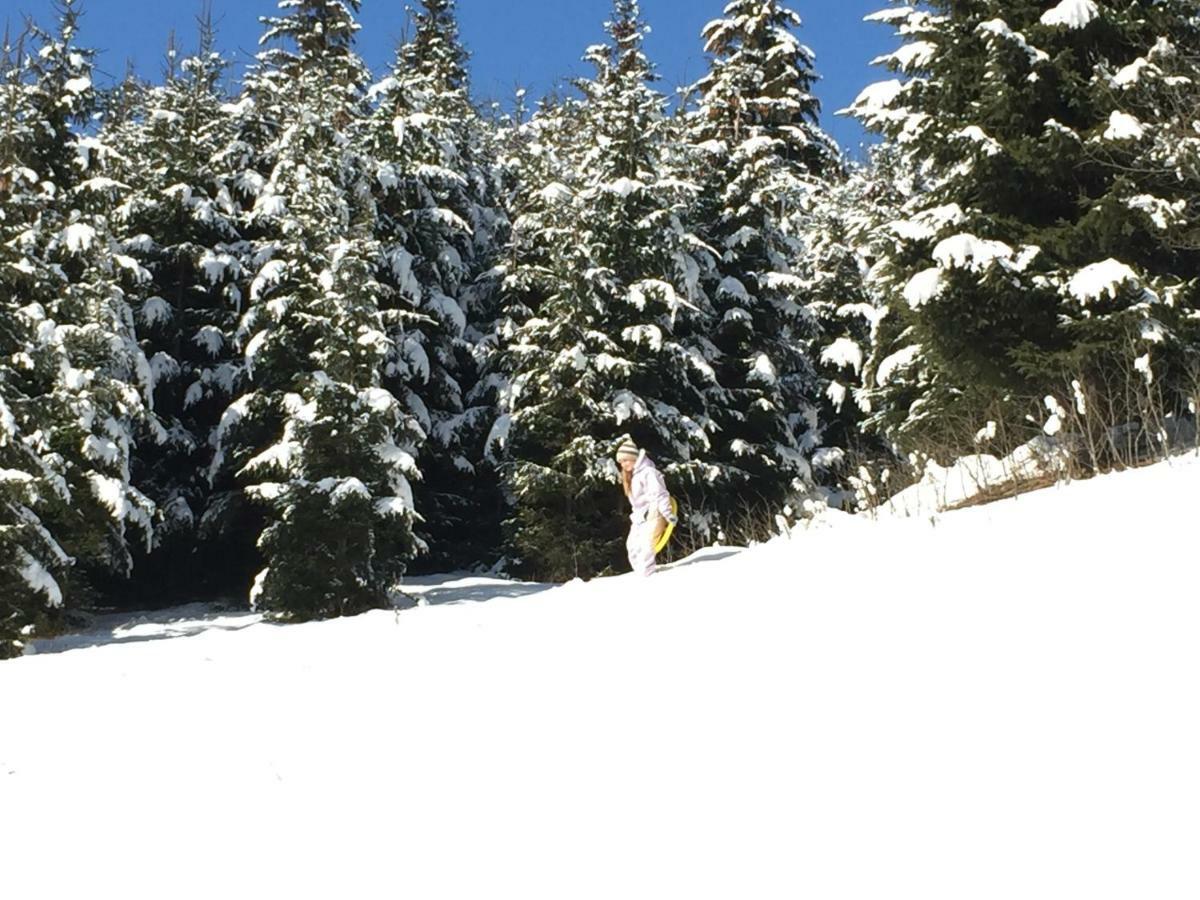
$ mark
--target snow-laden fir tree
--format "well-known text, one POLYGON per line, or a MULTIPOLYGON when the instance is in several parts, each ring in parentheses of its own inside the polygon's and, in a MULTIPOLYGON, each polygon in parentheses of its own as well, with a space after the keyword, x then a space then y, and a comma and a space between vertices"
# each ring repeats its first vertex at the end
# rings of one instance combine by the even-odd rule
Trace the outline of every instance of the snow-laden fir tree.
POLYGON ((875 427, 911 447, 925 444, 940 455, 963 451, 997 433, 1017 442, 1043 428, 1056 433, 1072 408, 1086 416, 1086 396, 1105 396, 1107 425, 1124 425, 1142 414, 1136 378, 1111 391, 1111 372, 1140 370, 1167 356, 1183 337, 1170 323, 1192 308, 1192 293, 1179 276, 1191 267, 1144 223, 1144 212, 1128 201, 1149 192, 1136 168, 1120 173, 1103 158, 1143 140, 1140 126, 1123 112, 1109 80, 1165 40, 1186 45, 1196 40, 1193 3, 1085 0, 955 3, 939 0, 917 7, 898 5, 873 17, 898 26, 904 43, 882 61, 900 77, 868 87, 853 106, 864 123, 896 145, 932 187, 909 203, 891 228, 902 241, 880 272, 890 311, 880 331, 883 352, 872 372, 875 427))
POLYGON ((616 0, 608 31, 610 42, 589 48, 585 57, 596 67, 596 77, 576 83, 583 98, 564 107, 572 112, 570 127, 557 133, 572 143, 556 150, 569 163, 561 181, 526 185, 525 213, 514 224, 515 259, 506 272, 505 291, 516 318, 502 352, 509 381, 502 398, 503 413, 491 437, 492 450, 501 452, 506 485, 516 506, 510 523, 512 546, 528 569, 552 578, 595 573, 621 561, 622 502, 612 455, 617 437, 629 431, 662 465, 674 491, 701 490, 727 476, 727 467, 707 461, 714 424, 709 411, 719 390, 706 345, 697 335, 705 304, 698 288, 699 267, 694 258, 695 238, 686 232, 680 218, 695 187, 667 175, 664 98, 648 84, 654 72, 641 47, 646 29, 635 0, 616 0))
MULTIPOLYGON (((1200 396, 1200 243, 1200 129, 1194 113, 1200 104, 1200 10, 1182 5, 1176 10, 1186 25, 1163 33, 1149 50, 1120 69, 1108 67, 1097 74, 1114 94, 1115 110, 1103 135, 1092 141, 1090 150, 1116 177, 1108 203, 1123 205, 1122 216, 1112 216, 1114 223, 1154 249, 1157 262, 1173 277, 1157 280, 1163 302, 1155 307, 1156 323, 1141 335, 1151 341, 1136 370, 1148 389, 1138 394, 1163 400, 1176 414, 1186 405, 1194 423, 1200 396), (1171 338, 1161 341, 1160 326, 1171 338)), ((1169 433, 1177 423, 1168 419, 1160 423, 1169 433)))
POLYGON ((22 637, 32 632, 48 608, 60 606, 64 597, 59 583, 71 560, 41 519, 57 504, 69 502, 69 493, 49 448, 38 437, 37 398, 24 360, 32 361, 37 338, 35 323, 20 313, 27 279, 42 267, 22 249, 19 239, 36 220, 45 203, 37 173, 22 163, 31 153, 37 122, 29 114, 24 62, 24 35, 12 42, 7 32, 0 58, 0 246, 0 659, 21 654, 22 637))
POLYGON ((115 244, 106 214, 112 183, 99 170, 109 148, 75 130, 89 121, 97 97, 92 82, 92 53, 76 44, 78 10, 73 2, 62 2, 56 34, 34 29, 22 53, 7 52, 0 143, 0 260, 0 357, 0 455, 5 473, 0 494, 0 554, 4 562, 5 599, 0 606, 0 653, 13 651, 13 629, 34 625, 39 604, 86 606, 101 580, 130 574, 130 543, 150 539, 154 506, 132 483, 130 458, 138 430, 154 424, 148 412, 152 382, 150 369, 136 342, 129 298, 138 294, 147 279, 145 271, 115 244))
POLYGON ((411 480, 419 477, 415 459, 423 432, 397 398, 381 386, 384 366, 395 355, 381 309, 387 290, 377 277, 385 254, 375 235, 374 165, 353 146, 349 134, 364 115, 368 73, 353 48, 355 0, 285 0, 279 6, 291 14, 264 19, 266 49, 248 77, 239 113, 244 131, 257 140, 258 180, 247 170, 240 178, 256 196, 244 223, 255 249, 240 331, 249 389, 228 406, 218 427, 212 474, 218 480, 234 478, 265 508, 267 523, 257 542, 265 564, 255 578, 250 597, 258 607, 297 619, 346 614, 381 605, 417 548, 411 480))
POLYGON ((112 221, 125 251, 149 272, 150 282, 136 315, 139 339, 153 371, 155 411, 168 436, 161 444, 143 442, 135 456, 135 469, 160 511, 153 554, 139 564, 135 585, 150 594, 174 588, 171 593, 226 587, 219 579, 236 571, 236 566, 214 565, 210 547, 227 563, 221 542, 202 542, 199 525, 208 508, 211 488, 206 472, 212 432, 243 382, 241 355, 234 349, 234 335, 243 300, 239 283, 248 248, 240 235, 240 206, 237 200, 235 122, 220 84, 228 65, 217 51, 209 13, 199 20, 199 51, 180 60, 174 43, 168 51, 165 84, 142 92, 126 114, 106 122, 99 138, 114 150, 106 171, 120 186, 114 193, 112 221))
MULTIPOLYGON (((498 315, 490 334, 483 334, 475 349, 482 376, 475 389, 498 409, 508 408, 512 371, 519 361, 504 352, 516 339, 519 327, 530 320, 562 286, 553 272, 560 244, 570 233, 570 214, 561 201, 577 178, 575 165, 579 144, 572 131, 580 122, 578 99, 565 99, 555 91, 539 99, 531 117, 526 103, 527 91, 519 89, 514 99, 513 112, 499 121, 496 135, 498 176, 502 206, 513 225, 497 254, 495 270, 488 274, 501 280, 498 315)), ((515 555, 512 480, 511 464, 506 461, 506 433, 509 419, 502 414, 486 438, 484 463, 501 477, 501 519, 509 518, 499 544, 503 558, 515 555)))
POLYGON ((490 267, 503 217, 496 208, 494 166, 488 154, 487 126, 470 100, 465 51, 459 41, 454 0, 422 0, 413 12, 413 36, 399 47, 390 73, 369 91, 374 110, 363 129, 365 151, 377 162, 378 234, 390 261, 381 278, 391 290, 389 312, 394 355, 388 362, 386 384, 414 410, 427 437, 419 461, 423 477, 414 487, 421 518, 417 531, 430 548, 419 564, 441 571, 479 560, 491 533, 485 521, 497 519, 492 478, 479 468, 492 411, 483 392, 471 393, 479 378, 474 350, 490 324, 494 280, 480 278, 490 267))
POLYGON ((812 485, 808 456, 822 443, 822 426, 818 419, 819 387, 810 354, 817 332, 796 267, 802 252, 795 224, 814 208, 814 195, 824 179, 839 175, 840 159, 834 142, 819 129, 813 53, 794 36, 801 17, 777 0, 734 0, 726 6, 724 17, 708 24, 703 31, 711 69, 695 86, 700 102, 688 118, 688 133, 700 190, 693 214, 697 234, 710 249, 700 282, 719 318, 710 336, 715 369, 727 395, 713 415, 719 428, 710 456, 722 462, 735 480, 721 491, 721 510, 729 516, 753 505, 773 514, 812 485))
MULTIPOLYGON (((1181 47, 1166 39, 1160 41, 1147 53, 1122 69, 1110 73, 1109 83, 1116 92, 1121 110, 1138 121, 1145 139, 1124 148, 1137 150, 1139 173, 1152 177, 1153 192, 1128 198, 1127 203, 1143 213, 1145 227, 1164 235, 1169 243, 1181 249, 1194 250, 1200 247, 1200 130, 1192 115, 1200 105, 1200 48, 1181 47)), ((1105 158, 1112 166, 1124 170, 1130 167, 1126 158, 1114 154, 1105 158)))
POLYGON ((893 252, 896 238, 886 226, 896 219, 901 204, 919 188, 901 169, 899 155, 886 145, 873 148, 866 163, 848 163, 845 178, 833 177, 821 183, 796 228, 803 246, 798 269, 804 280, 805 303, 817 326, 817 334, 810 346, 821 392, 819 417, 822 446, 812 456, 814 476, 825 491, 827 501, 838 507, 854 502, 854 495, 845 488, 864 463, 890 462, 890 453, 873 435, 864 435, 861 424, 871 410, 869 391, 865 391, 862 373, 870 365, 878 328, 887 313, 886 299, 877 292, 870 275, 878 261, 893 252))

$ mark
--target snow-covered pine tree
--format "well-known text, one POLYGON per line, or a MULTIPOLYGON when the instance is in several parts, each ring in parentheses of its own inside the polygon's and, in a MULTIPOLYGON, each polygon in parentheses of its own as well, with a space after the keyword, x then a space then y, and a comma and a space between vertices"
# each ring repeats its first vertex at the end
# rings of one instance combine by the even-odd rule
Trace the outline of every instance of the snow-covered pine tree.
POLYGON ((506 298, 517 318, 503 348, 503 367, 510 380, 490 443, 502 452, 505 483, 516 506, 510 522, 512 547, 528 570, 553 578, 590 575, 621 563, 622 505, 613 454, 614 440, 627 430, 662 463, 674 490, 702 488, 726 475, 726 467, 706 461, 714 424, 708 414, 717 381, 695 331, 705 302, 696 288, 699 268, 691 253, 696 240, 685 231, 680 218, 695 187, 666 176, 664 98, 648 84, 654 72, 641 47, 646 30, 636 0, 615 0, 609 43, 590 47, 585 57, 596 67, 596 77, 576 83, 583 100, 567 105, 574 119, 559 135, 572 141, 556 151, 571 163, 563 181, 525 185, 525 213, 513 226, 519 252, 505 275, 506 298))
POLYGON ((890 461, 890 452, 873 436, 862 432, 861 424, 872 408, 861 377, 876 344, 875 335, 888 307, 870 278, 877 261, 894 250, 894 238, 887 226, 896 218, 903 202, 918 188, 902 170, 898 153, 888 146, 873 147, 866 163, 848 163, 845 178, 829 178, 821 183, 796 228, 803 248, 798 269, 804 279, 806 305, 818 328, 811 352, 821 390, 821 447, 812 454, 814 476, 826 493, 826 501, 841 507, 852 499, 846 491, 848 477, 855 477, 861 464, 890 461))
POLYGON ((173 41, 168 51, 165 84, 139 93, 134 109, 113 120, 107 117, 99 138, 114 150, 107 173, 123 186, 112 215, 123 249, 149 272, 151 280, 137 314, 140 342, 155 377, 155 410, 167 433, 162 443, 142 442, 135 456, 133 469, 160 510, 154 551, 139 564, 130 599, 150 601, 154 593, 224 589, 235 567, 215 564, 209 549, 219 544, 200 540, 199 524, 208 507, 211 488, 205 468, 212 451, 208 440, 243 380, 241 357, 234 349, 234 335, 242 302, 239 280, 248 248, 240 236, 240 212, 229 154, 235 138, 235 119, 223 107, 227 100, 220 85, 228 64, 217 51, 210 10, 199 19, 198 52, 181 59, 173 41))
POLYGON ((1094 77, 1116 96, 1106 129, 1089 140, 1089 151, 1113 172, 1114 181, 1104 208, 1097 210, 1098 228, 1120 230, 1144 254, 1134 272, 1159 275, 1148 282, 1159 302, 1151 306, 1152 319, 1135 322, 1144 353, 1136 362, 1137 379, 1147 382, 1137 395, 1162 401, 1170 418, 1149 425, 1171 431, 1186 407, 1194 426, 1200 395, 1200 134, 1194 114, 1200 103, 1200 11, 1192 4, 1165 4, 1154 13, 1174 15, 1173 22, 1154 17, 1144 24, 1158 38, 1150 49, 1122 68, 1102 67, 1094 77))
POLYGON ((6 31, 0 57, 0 311, 0 660, 22 653, 22 638, 33 631, 48 609, 62 605, 62 577, 71 560, 41 519, 56 502, 66 504, 70 496, 54 457, 38 435, 37 400, 28 370, 37 348, 36 323, 21 313, 25 293, 35 286, 26 279, 46 278, 40 259, 30 257, 19 239, 36 223, 45 203, 37 173, 24 164, 32 149, 37 122, 30 116, 24 62, 25 34, 12 41, 6 31))
MULTIPOLYGON (((499 249, 495 274, 504 278, 501 312, 493 334, 485 336, 485 359, 495 362, 496 352, 511 337, 516 326, 528 319, 552 292, 553 285, 540 278, 550 260, 545 255, 556 251, 543 237, 543 231, 563 226, 561 202, 570 190, 566 185, 579 180, 575 164, 580 144, 574 131, 581 119, 578 100, 552 94, 540 99, 532 116, 527 118, 526 90, 517 91, 513 113, 500 123, 496 137, 502 204, 514 226, 499 249)), ((507 385, 506 377, 494 367, 490 374, 493 388, 507 385)))
POLYGON ((478 561, 494 543, 498 520, 494 478, 481 469, 482 447, 493 412, 483 393, 470 394, 479 377, 474 350, 490 323, 494 280, 479 277, 492 266, 492 256, 504 219, 496 208, 494 165, 487 153, 486 125, 470 100, 465 51, 459 40, 454 0, 421 0, 413 15, 412 38, 399 46, 390 73, 370 90, 373 112, 363 129, 366 153, 377 161, 378 235, 391 263, 381 276, 392 298, 388 313, 394 350, 385 384, 415 410, 428 437, 419 459, 423 479, 413 486, 421 516, 417 532, 430 548, 418 564, 439 572, 478 561))
MULTIPOLYGON (((491 334, 484 335, 477 349, 483 375, 475 391, 490 398, 498 410, 511 409, 512 373, 524 362, 506 352, 516 341, 519 327, 535 318, 537 312, 563 288, 554 261, 571 231, 571 213, 563 201, 578 180, 575 157, 580 147, 571 130, 579 124, 578 100, 563 98, 555 92, 540 98, 532 116, 527 118, 526 91, 522 89, 516 95, 513 112, 502 122, 496 135, 502 205, 513 225, 500 249, 495 273, 502 281, 498 316, 491 334)), ((497 545, 507 559, 520 556, 514 538, 519 521, 511 515, 515 506, 505 430, 510 420, 506 414, 499 416, 485 443, 485 456, 490 469, 501 474, 501 519, 507 519, 501 541, 497 545)))
MULTIPOLYGON (((1134 145, 1139 153, 1138 172, 1152 178, 1153 192, 1128 198, 1127 203, 1144 215, 1144 226, 1163 235, 1170 244, 1184 250, 1195 250, 1200 246, 1200 132, 1191 116, 1200 105, 1200 48, 1178 46, 1170 40, 1161 40, 1146 54, 1120 70, 1106 74, 1122 111, 1137 119, 1148 139, 1134 145)), ((1122 170, 1130 167, 1127 160, 1114 156, 1107 158, 1111 165, 1122 170)))
MULTIPOLYGON (((523 88, 516 93, 513 112, 496 124, 497 170, 501 187, 501 204, 513 226, 498 249, 496 269, 491 274, 504 278, 500 310, 492 334, 484 336, 484 358, 494 363, 498 349, 512 336, 515 327, 534 315, 534 311, 551 292, 540 290, 538 277, 548 260, 542 259, 537 266, 530 264, 535 255, 552 249, 541 237, 545 229, 555 227, 555 218, 563 211, 561 201, 570 190, 566 185, 578 180, 576 164, 580 144, 573 131, 580 124, 579 101, 552 93, 540 99, 531 117, 526 102, 527 93, 523 88)), ((494 388, 507 385, 504 375, 493 367, 490 376, 494 388)))
MULTIPOLYGON (((1045 415, 1031 416, 1049 396, 1049 432, 1061 425, 1062 394, 1069 405, 1072 382, 1101 384, 1115 368, 1130 368, 1145 351, 1176 339, 1168 328, 1157 326, 1173 305, 1191 303, 1171 288, 1181 261, 1136 220, 1141 214, 1121 199, 1140 183, 1136 171, 1119 175, 1099 159, 1105 147, 1139 139, 1122 116, 1105 75, 1131 65, 1163 39, 1179 40, 1194 27, 1194 4, 1180 2, 1146 3, 1127 0, 1082 0, 961 3, 936 0, 918 7, 899 5, 873 17, 897 25, 904 39, 900 49, 881 60, 902 77, 868 87, 853 106, 864 123, 901 148, 915 171, 930 179, 931 189, 914 199, 891 229, 903 240, 882 271, 891 312, 879 334, 885 350, 873 371, 874 425, 901 443, 952 456, 997 431, 1017 441, 1041 429, 1045 415)), ((1138 417, 1136 403, 1110 410, 1114 426, 1138 417)))
POLYGON ((710 455, 736 477, 719 495, 722 513, 738 513, 752 503, 766 513, 777 514, 789 498, 807 492, 812 483, 808 456, 822 443, 822 426, 818 419, 819 387, 810 355, 817 333, 796 268, 801 253, 795 223, 809 213, 822 179, 838 176, 841 164, 835 143, 818 127, 819 102, 812 93, 814 56, 794 35, 801 17, 778 0, 731 0, 723 17, 708 24, 703 31, 711 70, 697 83, 698 107, 688 118, 688 138, 695 156, 696 178, 701 187, 694 213, 698 235, 712 251, 700 282, 720 318, 711 334, 713 363, 727 397, 714 414, 719 431, 710 455))
POLYGON ((417 550, 411 480, 420 476, 414 461, 423 432, 392 394, 380 387, 384 365, 393 351, 379 306, 386 292, 377 277, 385 256, 375 236, 376 214, 371 188, 376 170, 351 143, 350 133, 365 113, 366 70, 353 48, 358 0, 281 0, 289 15, 265 19, 264 44, 272 44, 249 75, 238 114, 245 134, 263 142, 256 147, 257 180, 248 169, 240 180, 256 196, 245 225, 257 251, 240 330, 250 389, 228 406, 218 427, 212 472, 217 479, 237 477, 249 495, 264 504, 268 523, 257 541, 265 562, 250 592, 256 606, 296 619, 346 614, 385 604, 391 587, 417 550))
POLYGON ((5 74, 3 148, 0 152, 0 194, 4 195, 0 278, 5 362, 0 380, 5 464, 3 555, 17 565, 25 583, 23 590, 7 565, 5 580, 18 583, 0 624, 0 642, 12 650, 10 625, 32 625, 29 615, 34 598, 78 606, 87 605, 99 580, 130 573, 129 542, 151 537, 153 505, 132 483, 129 459, 139 426, 154 423, 147 414, 152 384, 150 369, 136 342, 127 291, 136 294, 147 279, 144 270, 114 244, 105 209, 114 184, 98 170, 109 148, 75 130, 89 121, 97 97, 92 82, 92 53, 76 44, 78 9, 73 0, 62 0, 56 34, 33 28, 27 52, 9 58, 5 74))

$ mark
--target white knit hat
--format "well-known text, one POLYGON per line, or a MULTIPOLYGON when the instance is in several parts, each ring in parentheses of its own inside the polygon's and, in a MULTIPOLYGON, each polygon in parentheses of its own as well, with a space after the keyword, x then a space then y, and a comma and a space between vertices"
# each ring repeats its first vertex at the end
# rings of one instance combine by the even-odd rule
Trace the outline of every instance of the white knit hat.
POLYGON ((639 449, 630 436, 626 435, 621 438, 621 442, 615 454, 618 461, 623 457, 632 457, 636 458, 639 454, 639 449))

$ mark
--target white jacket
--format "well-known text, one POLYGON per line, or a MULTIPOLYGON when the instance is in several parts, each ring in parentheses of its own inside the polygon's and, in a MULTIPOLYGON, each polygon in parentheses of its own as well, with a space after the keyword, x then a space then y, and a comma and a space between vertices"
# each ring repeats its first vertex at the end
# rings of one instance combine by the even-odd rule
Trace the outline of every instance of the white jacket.
POLYGON ((632 506, 631 521, 635 526, 651 520, 653 511, 659 513, 669 522, 675 522, 675 515, 671 512, 670 497, 662 475, 644 451, 640 452, 632 474, 630 499, 632 506))

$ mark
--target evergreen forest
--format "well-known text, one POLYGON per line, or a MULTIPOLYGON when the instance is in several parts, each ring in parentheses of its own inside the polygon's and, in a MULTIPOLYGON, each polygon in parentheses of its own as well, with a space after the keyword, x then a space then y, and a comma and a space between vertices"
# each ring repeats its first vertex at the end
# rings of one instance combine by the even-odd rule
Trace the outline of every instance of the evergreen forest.
POLYGON ((521 91, 507 110, 476 103, 453 0, 414 0, 406 36, 386 71, 371 71, 354 47, 361 0, 285 0, 262 22, 261 53, 241 72, 220 51, 212 19, 201 17, 193 53, 170 48, 162 79, 100 86, 77 0, 60 0, 57 20, 9 31, 0 50, 0 658, 92 611, 224 598, 298 622, 389 606, 409 574, 478 569, 555 582, 624 570, 627 509, 613 452, 627 434, 657 462, 681 508, 675 551, 756 540, 793 526, 820 505, 861 512, 919 476, 925 464, 1031 448, 1068 459, 1072 476, 1138 464, 1195 439, 1200 372, 1200 17, 1195 0, 881 0, 876 26, 894 30, 897 46, 849 110, 877 139, 866 160, 855 160, 822 130, 815 58, 802 36, 803 0, 713 0, 715 18, 697 38, 708 68, 680 100, 660 91, 639 0, 617 0, 584 55, 591 74, 531 105, 521 91))

